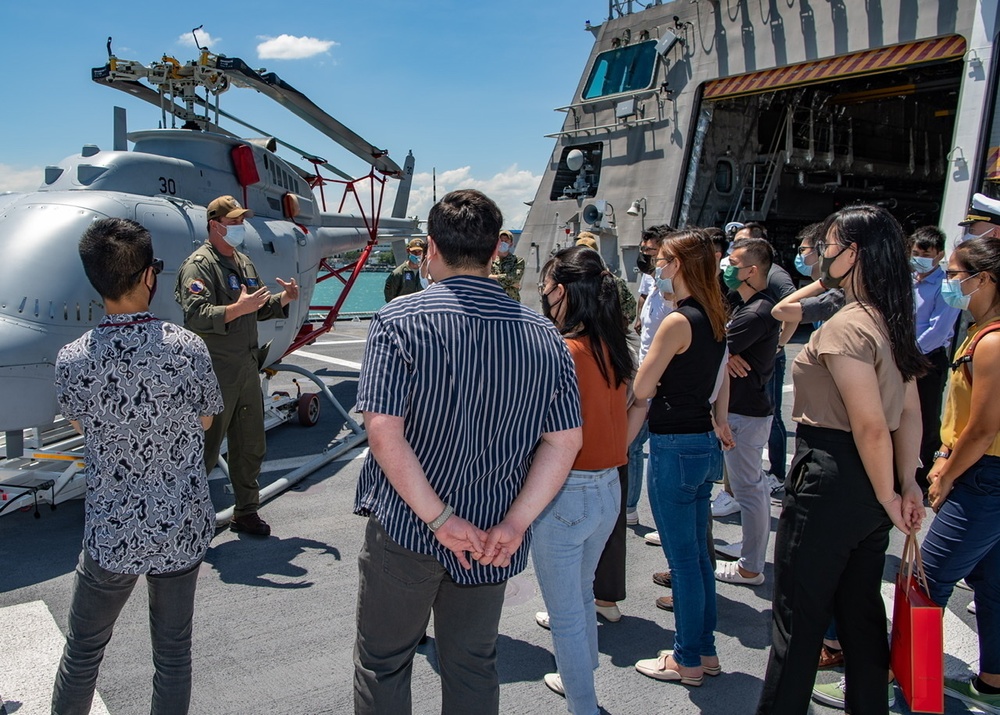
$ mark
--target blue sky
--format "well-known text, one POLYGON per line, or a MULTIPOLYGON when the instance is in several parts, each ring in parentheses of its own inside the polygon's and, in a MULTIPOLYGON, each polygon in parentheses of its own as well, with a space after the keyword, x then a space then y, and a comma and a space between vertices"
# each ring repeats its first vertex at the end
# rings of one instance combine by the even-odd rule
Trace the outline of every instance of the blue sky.
MULTIPOLYGON (((586 20, 598 25, 608 13, 605 0, 506 0, 502 2, 464 2, 445 0, 301 3, 244 2, 133 4, 54 0, 45 2, 5 2, 0 5, 4 42, 0 44, 6 100, 0 114, 0 135, 5 139, 0 158, 0 190, 29 190, 40 184, 42 168, 78 151, 87 142, 110 148, 112 106, 126 107, 130 130, 155 127, 161 116, 156 108, 90 81, 90 68, 106 63, 105 40, 111 35, 116 56, 148 63, 167 53, 184 62, 197 56, 188 39, 192 28, 203 24, 212 52, 238 57, 277 74, 372 143, 388 148, 399 164, 411 148, 418 162, 409 214, 425 216, 430 204, 430 170, 437 168, 438 192, 473 185, 498 198, 511 228, 519 228, 527 209, 521 202, 531 200, 554 143, 542 135, 560 130, 563 115, 551 110, 569 103, 594 41, 583 28, 586 20)), ((279 137, 324 157, 351 174, 365 174, 365 166, 288 113, 248 90, 232 90, 223 95, 223 108, 279 137)))

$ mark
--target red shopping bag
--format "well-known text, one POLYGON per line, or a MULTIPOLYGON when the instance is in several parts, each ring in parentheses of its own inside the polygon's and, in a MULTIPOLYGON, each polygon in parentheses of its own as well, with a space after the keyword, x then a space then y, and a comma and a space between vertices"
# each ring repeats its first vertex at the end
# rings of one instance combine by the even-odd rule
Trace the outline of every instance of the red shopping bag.
POLYGON ((892 625, 891 650, 891 667, 910 709, 915 713, 944 713, 944 674, 943 609, 930 600, 919 547, 913 535, 907 537, 896 583, 892 625))

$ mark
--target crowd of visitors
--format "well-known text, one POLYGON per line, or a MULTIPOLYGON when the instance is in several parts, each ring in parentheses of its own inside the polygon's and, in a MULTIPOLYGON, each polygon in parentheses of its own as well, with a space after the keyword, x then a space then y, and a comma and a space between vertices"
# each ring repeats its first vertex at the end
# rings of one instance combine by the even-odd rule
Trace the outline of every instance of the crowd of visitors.
MULTIPOLYGON (((556 668, 543 679, 576 715, 597 713, 598 616, 612 623, 624 617, 626 524, 638 524, 642 481, 668 569, 652 578, 673 591, 656 605, 674 613, 674 642, 634 666, 645 677, 697 687, 725 672, 716 649, 717 582, 753 587, 764 584, 773 492, 785 492, 774 544, 771 648, 757 713, 805 713, 811 697, 860 715, 887 712, 893 693, 881 582, 890 531, 920 531, 927 506, 937 513, 921 548, 931 599, 943 607, 961 579, 973 589, 980 640, 980 672, 970 681, 946 681, 946 692, 988 712, 1000 713, 1000 402, 990 399, 1000 387, 1000 202, 976 194, 966 224, 967 235, 946 258, 943 233, 928 226, 908 237, 887 209, 864 205, 848 207, 801 231, 793 269, 807 282, 797 290, 760 223, 703 229, 646 227, 640 242, 638 306, 627 284, 610 270, 593 233, 554 253, 539 271, 540 314, 519 303, 524 264, 494 202, 476 190, 448 193, 429 213, 427 238, 408 242, 407 259, 386 281, 387 305, 373 317, 357 394, 371 446, 357 485, 354 511, 368 520, 359 562, 354 692, 357 713, 410 713, 412 661, 433 614, 443 713, 500 712, 496 643, 506 581, 532 563, 546 609, 535 620, 551 632, 556 668), (801 322, 814 324, 809 340, 792 362, 794 453, 786 465, 786 429, 781 412, 786 345, 801 322), (712 517, 740 513, 742 543, 715 545, 712 517), (837 664, 845 669, 840 684, 817 686, 815 672, 837 664), (951 342, 961 310, 974 319, 954 356, 951 342), (713 505, 713 484, 726 484, 713 505), (716 565, 716 550, 734 559, 716 565)), ((55 687, 53 713, 87 712, 102 655, 119 612, 140 575, 149 581, 155 670, 152 712, 186 713, 190 696, 191 626, 198 569, 211 537, 212 513, 207 491, 204 429, 222 433, 238 395, 219 388, 216 346, 232 319, 260 320, 279 315, 298 294, 294 280, 272 297, 243 262, 229 298, 210 303, 219 289, 195 272, 179 279, 177 291, 195 333, 163 323, 147 311, 162 264, 153 257, 149 234, 135 222, 106 219, 88 230, 79 247, 88 276, 105 300, 108 315, 99 327, 61 351, 56 369, 62 411, 86 437, 88 531, 77 571, 67 644, 55 687), (117 485, 117 461, 105 435, 141 441, 150 464, 137 463, 126 488, 117 485), (119 373, 138 355, 144 384, 176 383, 171 389, 135 390, 119 373), (183 437, 189 459, 181 465, 158 457, 183 437), (157 518, 109 520, 111 512, 145 514, 144 503, 157 518)), ((224 245, 249 213, 227 196, 209 217, 209 246, 224 245)), ((256 514, 254 465, 233 527, 265 537, 270 529, 256 514)), ((207 258, 190 269, 211 272, 207 258)), ((260 356, 241 345, 241 359, 260 356)))

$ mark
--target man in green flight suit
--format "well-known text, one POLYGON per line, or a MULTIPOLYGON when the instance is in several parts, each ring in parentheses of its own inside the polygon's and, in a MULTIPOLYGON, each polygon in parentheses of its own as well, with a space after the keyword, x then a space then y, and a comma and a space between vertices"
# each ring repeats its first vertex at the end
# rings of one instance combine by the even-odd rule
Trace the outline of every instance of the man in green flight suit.
POLYGON ((497 280, 509 297, 520 303, 520 292, 521 282, 525 269, 525 260, 513 254, 513 234, 506 229, 499 232, 499 240, 497 257, 492 262, 490 272, 490 278, 497 280))
POLYGON ((245 234, 244 219, 254 216, 231 196, 222 196, 212 201, 207 207, 208 239, 180 265, 174 296, 183 309, 185 327, 199 335, 206 342, 223 395, 224 411, 214 419, 205 439, 205 466, 209 473, 218 461, 223 438, 228 437, 228 466, 235 497, 234 515, 229 528, 259 536, 269 536, 271 527, 258 515, 259 503, 258 478, 266 449, 262 395, 259 374, 268 350, 258 345, 257 321, 288 317, 287 305, 300 294, 294 277, 288 282, 276 278, 284 291, 272 295, 259 276, 251 260, 235 248, 243 243, 245 234))
POLYGON ((386 280, 384 288, 384 296, 387 303, 399 296, 412 294, 421 290, 423 286, 420 274, 420 270, 426 245, 425 241, 420 238, 411 238, 406 247, 407 259, 390 273, 386 280))

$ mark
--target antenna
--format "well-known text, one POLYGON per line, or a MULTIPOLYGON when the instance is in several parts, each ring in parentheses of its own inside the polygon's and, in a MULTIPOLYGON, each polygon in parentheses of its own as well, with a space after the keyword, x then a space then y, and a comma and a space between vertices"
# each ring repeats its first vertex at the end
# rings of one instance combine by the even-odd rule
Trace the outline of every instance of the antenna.
POLYGON ((107 53, 109 57, 113 57, 112 46, 112 38, 113 37, 109 36, 106 43, 107 53))
POLYGON ((208 51, 208 48, 200 44, 197 37, 196 32, 203 29, 203 24, 197 27, 192 29, 192 34, 194 39, 194 43, 197 48, 202 51, 208 51))

